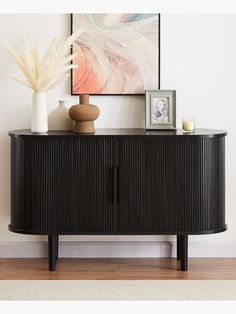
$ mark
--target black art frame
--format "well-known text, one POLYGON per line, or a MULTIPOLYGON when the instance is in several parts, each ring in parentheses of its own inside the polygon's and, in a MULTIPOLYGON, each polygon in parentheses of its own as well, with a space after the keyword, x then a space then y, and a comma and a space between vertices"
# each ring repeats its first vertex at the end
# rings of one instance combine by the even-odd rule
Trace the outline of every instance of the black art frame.
MULTIPOLYGON (((159 32, 158 41, 158 78, 158 89, 160 89, 160 80, 161 76, 160 65, 160 56, 161 32, 161 15, 159 12, 158 17, 158 28, 159 32)), ((142 94, 89 94, 92 96, 145 96, 145 92, 142 94)), ((71 96, 75 96, 84 95, 86 94, 74 94, 73 91, 73 71, 71 68, 71 85, 70 83, 71 96)), ((73 31, 73 14, 75 13, 71 13, 70 15, 71 17, 70 32, 72 35, 73 31)), ((71 48, 71 53, 73 53, 73 45, 71 48)), ((71 65, 73 62, 74 61, 71 61, 71 65)))

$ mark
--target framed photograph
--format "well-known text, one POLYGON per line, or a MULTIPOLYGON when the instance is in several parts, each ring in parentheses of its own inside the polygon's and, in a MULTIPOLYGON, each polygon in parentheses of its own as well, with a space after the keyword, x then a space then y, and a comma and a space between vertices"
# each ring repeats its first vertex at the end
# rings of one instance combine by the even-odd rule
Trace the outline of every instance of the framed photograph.
POLYGON ((71 71, 71 95, 87 94, 94 95, 144 95, 147 88, 152 89, 160 89, 160 14, 145 14, 141 13, 123 14, 79 14, 75 13, 71 15, 71 31, 72 33, 81 28, 82 32, 75 41, 72 48, 72 52, 77 54, 72 63, 80 66, 71 71))
POLYGON ((173 90, 146 90, 146 111, 145 128, 149 130, 176 130, 176 92, 173 90))

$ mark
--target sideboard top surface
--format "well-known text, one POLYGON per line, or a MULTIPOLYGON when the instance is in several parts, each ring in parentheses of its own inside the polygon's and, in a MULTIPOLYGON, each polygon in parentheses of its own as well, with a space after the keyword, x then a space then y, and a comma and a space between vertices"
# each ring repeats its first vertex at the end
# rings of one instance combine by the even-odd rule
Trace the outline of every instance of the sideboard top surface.
POLYGON ((54 131, 50 130, 46 133, 41 134, 33 133, 28 129, 16 130, 9 131, 9 135, 13 137, 29 136, 32 137, 63 137, 65 136, 84 137, 110 136, 115 137, 141 136, 148 137, 206 137, 216 137, 226 136, 227 132, 222 130, 206 129, 196 129, 195 132, 184 132, 181 128, 174 131, 163 130, 159 131, 155 130, 135 129, 106 129, 96 129, 95 134, 79 134, 72 131, 54 131))

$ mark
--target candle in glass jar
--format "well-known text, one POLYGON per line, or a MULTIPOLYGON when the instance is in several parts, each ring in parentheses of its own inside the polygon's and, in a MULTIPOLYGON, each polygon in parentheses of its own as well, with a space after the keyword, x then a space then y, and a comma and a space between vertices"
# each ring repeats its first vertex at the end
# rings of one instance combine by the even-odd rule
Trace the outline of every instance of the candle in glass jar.
POLYGON ((193 118, 186 118, 182 119, 182 127, 185 132, 194 132, 195 130, 195 119, 193 118))

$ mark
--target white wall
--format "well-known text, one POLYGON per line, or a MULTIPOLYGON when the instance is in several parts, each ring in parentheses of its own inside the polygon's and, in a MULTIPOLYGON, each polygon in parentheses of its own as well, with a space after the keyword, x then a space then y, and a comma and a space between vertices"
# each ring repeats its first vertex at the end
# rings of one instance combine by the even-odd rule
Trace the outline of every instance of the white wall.
MULTIPOLYGON (((235 255, 235 250, 231 252, 236 242, 236 213, 235 209, 236 199, 236 169, 234 161, 236 160, 236 127, 235 123, 236 103, 234 92, 236 81, 236 15, 162 15, 161 16, 161 89, 177 89, 177 123, 180 128, 181 117, 190 115, 196 117, 198 127, 225 129, 229 132, 226 149, 227 171, 227 194, 226 200, 228 231, 222 234, 189 237, 193 241, 216 242, 211 252, 220 256, 235 255), (229 247, 228 252, 224 247, 229 247)), ((12 129, 30 128, 31 102, 31 93, 28 89, 9 79, 4 74, 8 72, 16 73, 16 67, 2 46, 0 46, 0 204, 0 244, 17 241, 22 243, 26 241, 45 241, 46 237, 29 236, 10 233, 7 228, 10 217, 10 142, 7 132, 12 129)), ((6 40, 14 47, 18 48, 20 44, 20 36, 25 33, 28 37, 35 40, 43 49, 53 37, 60 34, 69 35, 70 29, 70 15, 38 15, 0 15, 0 38, 6 40)), ((144 97, 126 96, 99 96, 90 98, 99 106, 101 114, 96 123, 96 128, 140 128, 144 127, 144 97)), ((89 237, 83 236, 65 237, 61 239, 72 241, 80 240, 133 241, 139 240, 146 241, 173 240, 173 237, 150 236, 89 237)), ((57 104, 57 99, 65 98, 69 106, 77 102, 79 98, 70 96, 69 82, 48 93, 48 107, 50 112, 57 104)), ((208 249, 198 251, 195 255, 207 255, 208 249)))

